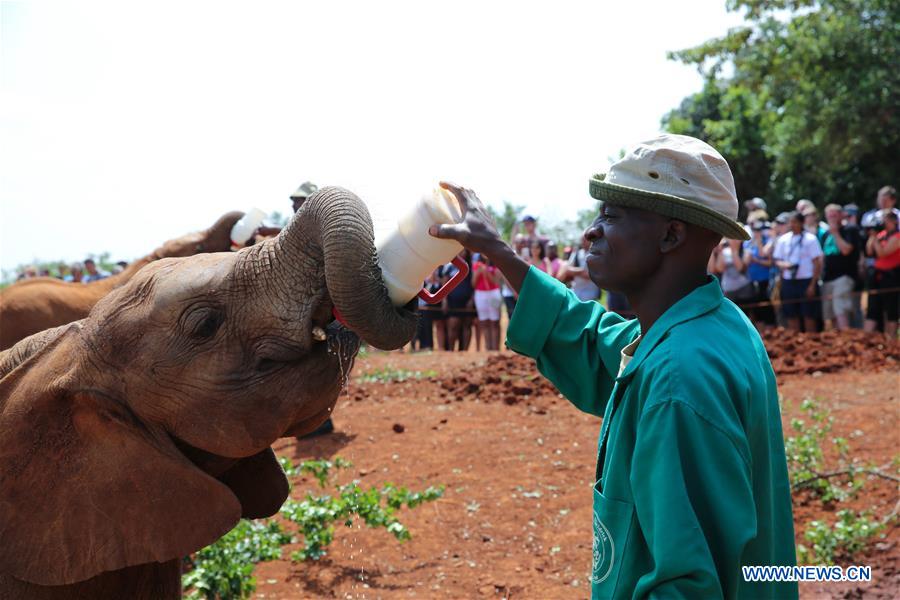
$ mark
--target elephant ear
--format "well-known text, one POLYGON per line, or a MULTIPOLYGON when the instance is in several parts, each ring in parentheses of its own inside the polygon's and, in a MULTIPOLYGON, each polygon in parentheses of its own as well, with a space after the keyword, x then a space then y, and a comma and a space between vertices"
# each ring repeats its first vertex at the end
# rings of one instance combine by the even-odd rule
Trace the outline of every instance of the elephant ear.
POLYGON ((45 330, 22 339, 7 350, 0 352, 0 380, 13 370, 50 344, 69 329, 81 330, 81 321, 76 322, 45 330))
POLYGON ((41 585, 60 585, 81 581, 107 571, 150 562, 161 562, 179 558, 212 542, 235 526, 241 514, 241 503, 227 487, 192 464, 178 449, 166 433, 141 424, 122 402, 92 390, 76 358, 83 352, 79 326, 66 326, 55 335, 40 340, 40 348, 31 343, 26 356, 0 380, 0 573, 41 585))

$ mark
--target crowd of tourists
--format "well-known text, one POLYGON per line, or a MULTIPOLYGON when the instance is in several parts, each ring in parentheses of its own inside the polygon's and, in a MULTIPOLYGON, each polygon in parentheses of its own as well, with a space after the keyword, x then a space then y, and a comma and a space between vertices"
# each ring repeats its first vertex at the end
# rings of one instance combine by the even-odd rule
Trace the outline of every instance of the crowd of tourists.
POLYGON ((782 325, 793 331, 815 332, 825 328, 841 329, 862 328, 871 332, 880 331, 893 340, 897 335, 898 309, 900 302, 900 238, 896 190, 886 185, 877 192, 877 207, 862 214, 857 204, 827 204, 821 214, 811 200, 799 200, 793 211, 780 213, 770 222, 764 200, 756 198, 745 203, 748 215, 746 220, 751 239, 742 243, 734 241, 724 242, 714 251, 709 263, 709 271, 720 278, 725 295, 741 307, 760 330, 776 325, 782 325))
POLYGON ((21 270, 15 279, 19 281, 39 277, 51 277, 73 283, 88 283, 101 280, 124 270, 128 263, 124 261, 117 262, 108 270, 101 268, 93 258, 88 258, 81 262, 75 262, 71 263, 61 262, 54 266, 48 265, 37 267, 30 265, 21 270))
MULTIPOLYGON (((863 214, 857 204, 827 204, 821 212, 811 200, 799 200, 793 210, 770 218, 766 201, 758 197, 745 202, 745 226, 751 238, 747 241, 725 240, 711 253, 707 270, 718 278, 726 296, 738 305, 759 330, 779 326, 794 332, 860 328, 896 339, 900 296, 900 237, 896 189, 887 185, 877 192, 876 207, 863 214)), ((516 306, 516 294, 487 258, 464 251, 460 255, 470 266, 470 273, 440 304, 432 305, 420 299, 421 321, 415 349, 464 350, 499 350, 501 340, 500 329, 501 313, 511 318, 516 306)), ((509 242, 528 263, 565 283, 580 300, 602 302, 607 309, 632 318, 625 295, 599 289, 586 274, 587 242, 563 246, 539 232, 537 218, 526 215, 514 228, 509 242)), ((431 291, 437 290, 456 274, 456 267, 449 263, 435 270, 424 285, 431 291)))

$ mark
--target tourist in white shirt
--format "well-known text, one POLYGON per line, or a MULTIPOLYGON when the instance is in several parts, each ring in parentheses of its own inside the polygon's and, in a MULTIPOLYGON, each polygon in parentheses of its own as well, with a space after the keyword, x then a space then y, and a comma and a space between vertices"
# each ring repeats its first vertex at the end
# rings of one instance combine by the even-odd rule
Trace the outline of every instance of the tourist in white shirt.
POLYGON ((773 255, 776 266, 780 269, 782 310, 790 330, 800 331, 800 320, 802 316, 805 332, 814 332, 817 328, 817 287, 823 264, 823 252, 816 236, 804 230, 804 216, 797 212, 790 214, 789 224, 790 231, 779 237, 775 245, 773 255))

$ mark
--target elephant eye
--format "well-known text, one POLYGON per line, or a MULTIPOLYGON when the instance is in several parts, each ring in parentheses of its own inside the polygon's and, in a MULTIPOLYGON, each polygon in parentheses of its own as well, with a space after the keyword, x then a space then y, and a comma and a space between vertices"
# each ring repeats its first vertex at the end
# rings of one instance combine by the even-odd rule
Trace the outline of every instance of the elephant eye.
POLYGON ((194 311, 189 320, 192 324, 187 328, 191 336, 197 339, 204 339, 209 338, 215 335, 224 320, 224 315, 221 310, 206 307, 200 310, 194 311))

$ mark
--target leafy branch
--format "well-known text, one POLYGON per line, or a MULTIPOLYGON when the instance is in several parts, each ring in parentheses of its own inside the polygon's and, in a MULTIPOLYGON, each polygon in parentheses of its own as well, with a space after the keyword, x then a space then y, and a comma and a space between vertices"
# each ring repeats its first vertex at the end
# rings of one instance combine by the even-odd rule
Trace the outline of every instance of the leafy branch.
MULTIPOLYGON (((857 476, 862 474, 900 483, 900 478, 884 470, 896 465, 896 460, 879 467, 858 465, 849 460, 849 444, 845 438, 834 437, 830 440, 836 451, 840 465, 836 468, 825 468, 823 445, 830 436, 834 419, 829 412, 810 399, 805 399, 800 408, 807 415, 806 419, 792 418, 790 426, 797 435, 784 439, 792 491, 806 490, 824 503, 839 502, 858 493, 864 487, 865 479, 857 476), (844 486, 836 485, 832 480, 847 478, 844 486)), ((879 520, 868 510, 858 512, 846 509, 837 510, 835 523, 816 520, 807 523, 803 535, 806 544, 798 544, 797 550, 800 561, 809 564, 833 564, 837 557, 849 558, 864 549, 873 537, 882 535, 888 524, 896 519, 900 506, 900 501, 891 513, 879 520)))
POLYGON ((848 476, 852 478, 854 474, 861 473, 871 475, 896 482, 900 482, 900 478, 881 471, 885 467, 877 468, 849 467, 848 468, 824 473, 815 473, 812 477, 795 482, 791 484, 792 489, 801 489, 809 486, 813 483, 819 480, 843 476, 848 476))

